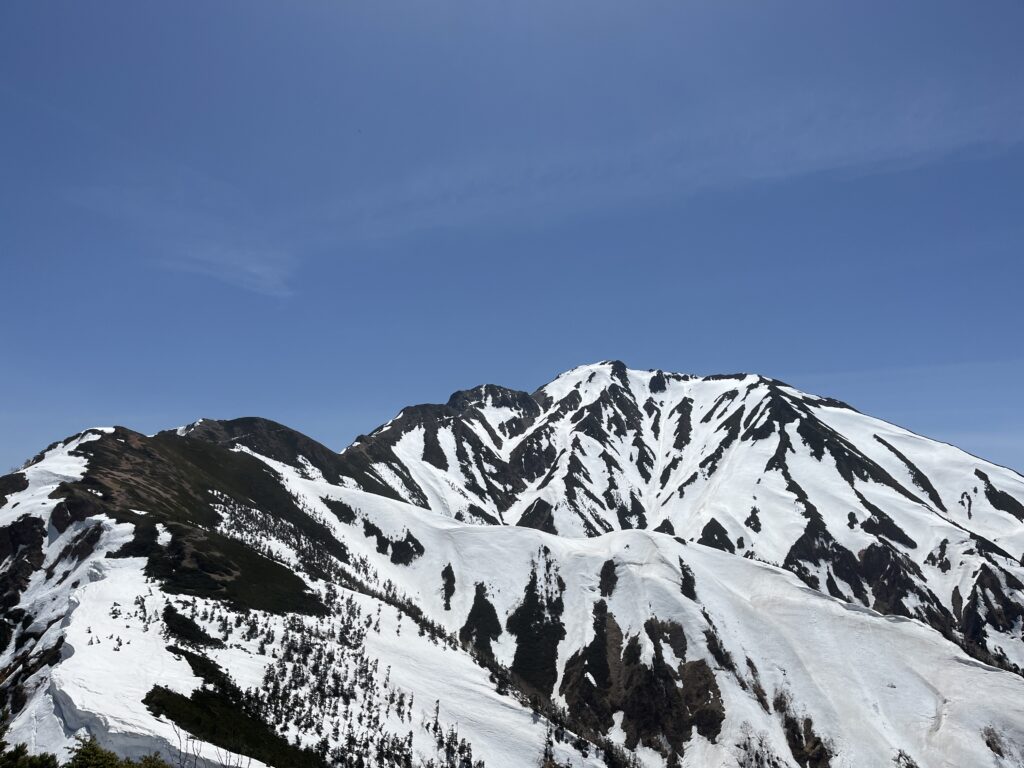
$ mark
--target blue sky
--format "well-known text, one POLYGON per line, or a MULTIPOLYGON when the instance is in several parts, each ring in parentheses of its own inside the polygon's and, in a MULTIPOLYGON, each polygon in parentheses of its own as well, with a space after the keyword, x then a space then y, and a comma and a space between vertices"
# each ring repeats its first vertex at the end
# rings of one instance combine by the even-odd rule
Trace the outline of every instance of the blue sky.
POLYGON ((572 365, 616 357, 636 366, 701 373, 751 371, 772 375, 1015 468, 1024 470, 1024 264, 1024 6, 1018 2, 958 3, 476 2, 332 2, 295 3, 5 3, 0 9, 0 319, 0 470, 17 464, 51 441, 89 426, 116 423, 149 432, 205 417, 264 414, 340 448, 409 403, 444 400, 451 391, 488 381, 531 390, 572 365))

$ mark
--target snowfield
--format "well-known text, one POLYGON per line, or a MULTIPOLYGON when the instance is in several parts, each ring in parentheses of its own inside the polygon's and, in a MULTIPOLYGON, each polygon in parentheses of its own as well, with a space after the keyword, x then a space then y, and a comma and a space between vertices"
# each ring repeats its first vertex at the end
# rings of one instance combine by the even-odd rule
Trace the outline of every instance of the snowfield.
POLYGON ((125 756, 197 754, 208 766, 400 765, 476 767, 759 766, 867 767, 1024 766, 1024 478, 958 450, 769 379, 748 375, 702 378, 602 363, 571 370, 531 395, 491 386, 454 394, 447 405, 412 407, 339 455, 274 422, 207 420, 149 437, 121 428, 91 430, 55 445, 0 484, 0 576, 4 593, 0 691, 12 713, 9 740, 65 756, 77 735, 91 734, 125 756))

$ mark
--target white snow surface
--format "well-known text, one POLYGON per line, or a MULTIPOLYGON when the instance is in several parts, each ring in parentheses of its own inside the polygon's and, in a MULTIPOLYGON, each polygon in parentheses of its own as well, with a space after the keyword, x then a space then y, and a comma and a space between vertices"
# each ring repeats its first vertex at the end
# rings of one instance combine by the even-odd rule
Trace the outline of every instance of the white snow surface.
MULTIPOLYGON (((955 448, 778 382, 751 374, 710 378, 620 368, 609 362, 573 368, 537 391, 542 412, 523 433, 505 439, 500 450, 488 450, 490 432, 500 433, 508 415, 485 404, 465 415, 463 424, 480 438, 460 445, 469 461, 456 462, 450 426, 437 432, 450 466, 445 472, 427 460, 422 426, 401 435, 394 450, 395 462, 375 464, 379 476, 404 499, 444 515, 475 522, 469 503, 508 525, 520 524, 539 501, 551 506, 551 526, 561 537, 584 537, 627 528, 666 529, 689 541, 698 540, 711 521, 720 525, 737 553, 781 566, 808 525, 808 513, 813 507, 836 542, 855 556, 882 538, 920 571, 920 582, 950 614, 969 596, 979 568, 993 561, 1013 578, 1024 583, 1024 506, 1016 516, 995 506, 985 484, 1024 503, 1024 476, 955 448), (493 496, 477 492, 484 482, 471 482, 465 467, 498 466, 517 474, 523 460, 511 458, 535 442, 550 448, 551 464, 516 493, 506 509, 493 496), (820 452, 800 430, 814 419, 835 447, 849 446, 876 476, 849 478, 829 451, 820 452), (907 539, 868 530, 875 521, 871 507, 882 510, 907 539), (797 407, 810 414, 785 423, 777 414, 797 407), (1006 553, 986 554, 979 549, 977 536, 1006 553), (600 440, 590 435, 587 423, 599 425, 600 440), (425 501, 402 479, 411 476, 425 501), (760 440, 748 437, 758 429, 765 432, 760 440)), ((855 588, 827 565, 806 564, 807 572, 818 577, 822 591, 830 579, 838 592, 853 598, 855 588)), ((1000 651, 1013 662, 1024 667, 1024 636, 1017 630, 999 638, 1000 651)))
MULTIPOLYGON (((185 661, 167 652, 159 617, 168 598, 143 574, 144 558, 106 558, 132 537, 132 527, 101 518, 96 523, 102 528, 99 543, 89 557, 75 564, 59 555, 88 526, 76 522, 60 535, 51 527, 44 568, 35 572, 19 603, 35 618, 28 630, 42 632, 34 650, 37 654, 60 645, 60 664, 39 671, 28 680, 28 703, 11 722, 8 740, 12 743, 25 742, 33 752, 48 751, 65 758, 77 735, 97 735, 103 744, 124 755, 137 757, 157 751, 169 757, 177 756, 178 733, 170 722, 153 716, 141 703, 152 686, 159 685, 187 695, 200 683, 185 661), (64 567, 51 578, 45 571, 51 565, 64 567)), ((0 525, 28 515, 47 519, 59 500, 49 497, 60 483, 80 480, 87 470, 87 461, 74 450, 109 430, 89 430, 49 450, 40 460, 23 470, 30 487, 10 496, 0 511, 0 525)), ((229 763, 234 754, 198 740, 193 748, 212 760, 210 764, 229 763)), ((14 660, 19 650, 12 645, 0 657, 0 669, 14 660)), ((263 766, 259 761, 252 761, 252 768, 263 766)))
MULTIPOLYGON (((126 755, 139 756, 155 750, 175 758, 181 734, 169 720, 151 714, 141 701, 156 685, 187 696, 204 685, 184 658, 170 650, 162 612, 170 603, 225 645, 204 651, 248 691, 279 675, 301 680, 302 660, 286 660, 266 637, 304 636, 321 652, 334 654, 346 676, 362 663, 373 667, 375 684, 358 693, 353 703, 321 712, 320 734, 289 721, 281 734, 311 748, 323 737, 336 747, 331 727, 411 739, 417 766, 438 755, 428 721, 454 728, 490 768, 538 765, 548 725, 518 697, 497 691, 489 672, 455 641, 474 603, 475 585, 482 583, 503 629, 492 645, 496 662, 511 667, 518 643, 505 622, 522 603, 532 572, 555 574, 539 583, 544 595, 562 600, 554 701, 562 706, 565 663, 594 639, 594 608, 603 598, 626 639, 637 638, 643 663, 651 664, 656 650, 644 627, 654 617, 683 627, 686 659, 668 656, 671 664, 702 660, 713 670, 725 714, 714 740, 693 733, 682 756, 682 766, 751 766, 754 744, 781 766, 796 767, 777 700, 799 719, 807 718, 832 753, 832 768, 876 766, 1024 766, 1024 677, 977 661, 921 620, 879 614, 854 597, 853 587, 823 563, 815 573, 822 585, 831 577, 846 601, 824 594, 781 566, 808 524, 808 504, 814 506, 838 544, 857 554, 878 540, 862 526, 871 506, 881 509, 913 543, 888 542, 923 574, 921 581, 949 611, 970 592, 980 567, 998 565, 1002 586, 1013 593, 1012 578, 1023 580, 1024 524, 993 503, 979 472, 999 491, 1024 500, 1024 477, 946 445, 757 376, 707 378, 642 372, 600 364, 572 369, 538 391, 543 413, 521 434, 507 436, 518 412, 485 401, 467 422, 487 451, 460 462, 456 431, 442 427, 437 440, 450 468, 443 470, 426 460, 423 429, 398 436, 393 463, 377 463, 371 472, 408 500, 407 472, 427 502, 419 505, 362 491, 350 477, 333 484, 303 456, 297 466, 237 447, 261 460, 301 509, 346 547, 350 561, 332 566, 368 586, 360 592, 317 577, 306 564, 302 540, 242 526, 271 513, 209 493, 208 504, 222 519, 217 528, 293 569, 320 597, 338 596, 325 617, 241 611, 218 601, 167 594, 144 571, 144 557, 107 558, 133 537, 132 525, 103 518, 48 531, 43 568, 35 571, 18 604, 33 616, 34 655, 60 646, 58 663, 43 667, 27 682, 27 702, 12 721, 8 740, 65 756, 76 734, 89 733, 126 755), (768 440, 726 440, 732 422, 745 431, 769 424, 773 406, 801 401, 825 425, 877 465, 900 487, 857 476, 848 483, 830 453, 818 456, 793 422, 777 425, 768 440), (480 488, 530 440, 544 440, 556 457, 543 476, 529 481, 506 509, 480 488), (539 498, 550 504, 557 535, 515 525, 539 498), (423 551, 404 565, 382 552, 372 528, 392 542, 412 536, 423 551), (80 562, 61 554, 90 523, 102 526, 98 546, 80 562), (442 643, 421 632, 396 600, 416 607, 452 641, 442 643), (724 528, 735 554, 697 542, 712 519, 724 528), (386 712, 374 728, 352 724, 357 709, 386 712), (610 560, 618 577, 611 595, 601 595, 600 573, 610 560), (603 426, 605 440, 577 429, 589 412, 603 426), (472 504, 508 525, 473 525, 472 504), (358 649, 339 641, 350 623, 360 628, 358 649), (983 537, 1011 555, 983 555, 975 537, 983 537), (454 592, 446 605, 441 571, 454 573, 454 592), (682 564, 693 574, 695 600, 684 593, 682 564), (768 468, 786 439, 785 472, 768 468), (343 503, 355 516, 347 523, 324 500, 343 503), (640 417, 633 418, 610 403, 633 402, 640 417), (715 637, 733 663, 724 664, 708 638, 715 637), (633 497, 644 512, 644 522, 628 514, 633 497), (251 638, 236 628, 248 621, 260 628, 251 638), (620 388, 625 400, 607 400, 609 387, 620 388), (676 439, 688 419, 686 441, 676 439)), ((48 521, 58 500, 49 498, 61 483, 82 480, 89 468, 75 449, 103 434, 91 430, 53 448, 23 472, 29 484, 0 506, 0 527, 27 515, 48 521)), ((576 768, 604 766, 594 749, 584 756, 568 740, 555 744, 555 758, 576 768)), ((1024 665, 1024 641, 1019 623, 997 639, 1008 660, 1024 665)), ((237 757, 202 742, 195 745, 212 766, 231 764, 237 757)), ((666 765, 654 748, 635 750, 642 766, 666 765)), ((627 739, 621 712, 609 737, 621 744, 627 739)), ((157 545, 170 546, 173 530, 159 522, 157 545)), ((19 651, 13 643, 0 658, 0 669, 11 665, 19 651)), ((924 610, 917 595, 908 595, 910 611, 924 610)))

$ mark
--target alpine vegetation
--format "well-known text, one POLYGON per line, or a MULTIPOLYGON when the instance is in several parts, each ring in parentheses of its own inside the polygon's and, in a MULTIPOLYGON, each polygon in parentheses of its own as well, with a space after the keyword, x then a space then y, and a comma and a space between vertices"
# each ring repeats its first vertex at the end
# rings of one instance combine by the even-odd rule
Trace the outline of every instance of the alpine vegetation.
POLYGON ((1024 476, 825 399, 757 375, 696 376, 630 369, 616 361, 574 368, 531 394, 491 385, 454 393, 446 404, 412 406, 338 453, 280 424, 257 418, 205 420, 149 436, 121 427, 91 429, 55 443, 0 482, 0 705, 9 712, 3 765, 342 766, 424 768, 831 767, 1024 766, 1024 476))

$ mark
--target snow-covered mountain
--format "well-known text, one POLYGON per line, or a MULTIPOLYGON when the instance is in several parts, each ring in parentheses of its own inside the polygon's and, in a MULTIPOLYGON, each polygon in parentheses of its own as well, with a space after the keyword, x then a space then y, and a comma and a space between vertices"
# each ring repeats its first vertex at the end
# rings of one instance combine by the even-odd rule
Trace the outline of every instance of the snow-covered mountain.
POLYGON ((256 418, 201 422, 148 437, 124 428, 91 430, 55 444, 0 483, 1 696, 13 719, 10 737, 38 750, 62 751, 83 728, 123 754, 200 752, 209 765, 517 766, 1024 766, 1024 478, 1014 472, 771 379, 750 375, 700 377, 632 369, 613 361, 571 370, 532 394, 489 385, 454 394, 446 404, 413 406, 339 454, 282 425, 256 418))

